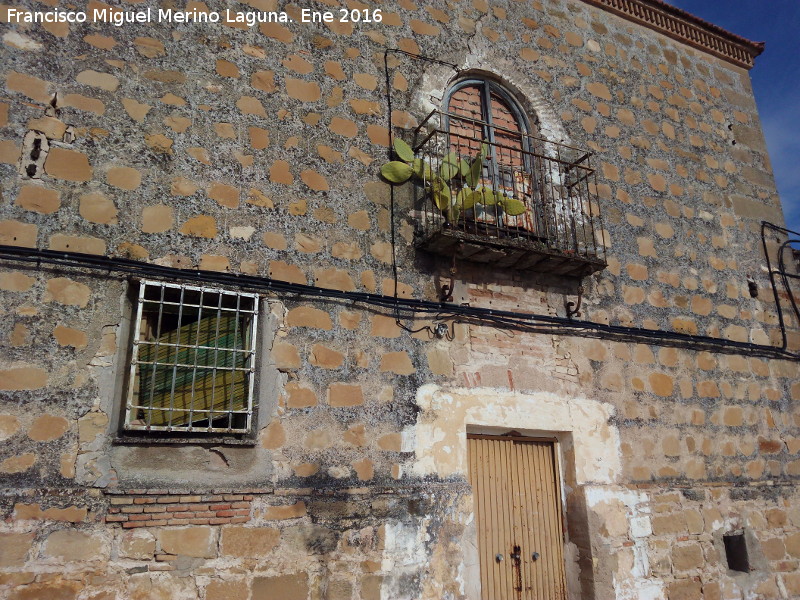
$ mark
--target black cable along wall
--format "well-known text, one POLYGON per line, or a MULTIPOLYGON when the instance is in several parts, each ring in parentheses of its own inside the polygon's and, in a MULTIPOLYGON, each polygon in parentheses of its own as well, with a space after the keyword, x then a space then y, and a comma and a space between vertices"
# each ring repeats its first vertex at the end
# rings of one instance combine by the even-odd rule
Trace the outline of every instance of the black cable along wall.
MULTIPOLYGON (((441 322, 467 323, 525 332, 572 335, 635 343, 646 343, 690 349, 800 361, 800 353, 791 352, 784 347, 733 341, 712 337, 597 323, 556 316, 531 314, 497 310, 416 299, 411 299, 361 292, 348 292, 275 280, 263 277, 167 267, 129 259, 0 245, 0 260, 33 264, 40 267, 44 264, 60 268, 87 269, 103 276, 121 275, 227 286, 238 290, 308 299, 348 302, 391 311, 399 318, 413 319, 425 315, 441 322)), ((785 340, 784 322, 781 317, 780 323, 785 340)))

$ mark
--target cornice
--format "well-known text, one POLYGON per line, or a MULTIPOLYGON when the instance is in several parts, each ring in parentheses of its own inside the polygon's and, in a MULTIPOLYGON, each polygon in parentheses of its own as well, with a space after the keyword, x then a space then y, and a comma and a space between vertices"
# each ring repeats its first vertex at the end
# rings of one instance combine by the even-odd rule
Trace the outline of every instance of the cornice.
POLYGON ((705 21, 691 14, 659 0, 582 0, 601 8, 661 33, 671 38, 711 54, 746 69, 752 68, 756 57, 764 51, 764 43, 751 41, 705 21))

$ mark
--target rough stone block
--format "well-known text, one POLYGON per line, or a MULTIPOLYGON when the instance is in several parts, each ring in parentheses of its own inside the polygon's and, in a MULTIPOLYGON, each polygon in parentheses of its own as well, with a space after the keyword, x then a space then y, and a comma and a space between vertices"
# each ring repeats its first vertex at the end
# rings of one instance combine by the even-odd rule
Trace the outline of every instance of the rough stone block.
POLYGON ((89 254, 104 255, 106 252, 106 242, 100 238, 85 236, 79 236, 60 234, 55 234, 49 237, 49 246, 51 250, 75 252, 89 254))
POLYGON ((152 560, 156 549, 156 540, 152 533, 142 530, 125 532, 122 536, 119 547, 119 553, 121 557, 139 560, 152 560))
POLYGON ((14 474, 23 472, 31 468, 36 463, 36 455, 29 452, 19 455, 10 457, 4 460, 0 465, 0 473, 14 474))
POLYGON ((45 161, 44 169, 47 174, 58 179, 77 182, 88 181, 92 179, 93 171, 87 156, 81 152, 55 147, 50 150, 45 161))
POLYGON ((40 442, 51 441, 59 438, 65 434, 69 427, 69 421, 61 416, 47 415, 43 415, 36 418, 28 431, 28 435, 32 440, 40 442))
POLYGON ((24 292, 30 289, 35 282, 34 278, 19 272, 4 272, 0 274, 0 290, 16 292, 24 292))
POLYGON ((32 390, 41 388, 47 385, 48 379, 47 371, 39 367, 27 366, 0 370, 0 390, 32 390))
POLYGON ((287 408, 305 408, 317 405, 317 396, 313 390, 296 382, 291 382, 286 385, 285 389, 288 396, 287 403, 287 408))
POLYGON ((271 600, 279 598, 282 600, 307 600, 309 593, 309 588, 308 575, 304 573, 298 573, 294 574, 271 577, 257 577, 253 579, 252 586, 252 600, 271 600))
POLYGON ((29 551, 31 548, 35 533, 30 533, 5 532, 0 534, 0 567, 20 567, 24 565, 29 551))
POLYGON ((383 580, 383 576, 377 575, 368 575, 363 577, 362 577, 360 585, 361 591, 360 596, 361 600, 381 600, 382 596, 381 592, 381 588, 383 580))
POLYGON ((205 600, 240 600, 248 597, 249 590, 245 581, 239 580, 232 581, 226 580, 221 581, 215 579, 206 587, 205 600))
POLYGON ((43 214, 50 214, 56 211, 60 208, 60 195, 58 191, 35 185, 25 185, 20 190, 15 201, 15 204, 27 210, 43 214))
POLYGON ((676 570, 685 571, 697 569, 701 569, 704 564, 703 552, 701 546, 697 542, 692 544, 673 547, 672 556, 673 565, 676 570))
POLYGON ((286 318, 286 323, 291 327, 307 327, 327 330, 331 330, 333 326, 330 315, 326 312, 309 306, 301 306, 289 311, 286 318))
POLYGON ((264 520, 282 520, 302 517, 307 514, 305 503, 302 501, 298 501, 292 505, 280 506, 268 506, 263 515, 264 520))
POLYGON ((88 561, 99 560, 105 556, 106 552, 102 538, 98 535, 91 534, 87 532, 71 530, 60 530, 49 535, 44 544, 43 551, 45 555, 67 561, 88 561))
POLYGON ((162 551, 171 554, 202 558, 212 558, 216 556, 216 533, 211 527, 190 527, 188 528, 164 529, 159 532, 159 540, 162 551))
POLYGON ((17 587, 12 591, 8 597, 9 600, 75 600, 81 590, 81 586, 80 582, 74 581, 65 581, 55 578, 53 580, 17 587))
POLYGON ((337 407, 348 407, 361 405, 365 402, 361 386, 352 384, 340 383, 333 383, 329 386, 328 395, 328 402, 330 406, 337 407))
POLYGON ((280 530, 274 528, 256 527, 223 527, 221 538, 221 555, 226 556, 245 557, 249 558, 266 556, 276 547, 280 539, 280 530))
POLYGON ((398 352, 390 352, 383 354, 381 358, 380 369, 381 372, 392 372, 399 375, 408 375, 413 374, 416 370, 411 362, 409 355, 403 350, 398 352))
POLYGON ((702 591, 702 587, 700 581, 690 580, 679 580, 673 582, 668 585, 668 596, 669 600, 700 600, 703 598, 702 591))

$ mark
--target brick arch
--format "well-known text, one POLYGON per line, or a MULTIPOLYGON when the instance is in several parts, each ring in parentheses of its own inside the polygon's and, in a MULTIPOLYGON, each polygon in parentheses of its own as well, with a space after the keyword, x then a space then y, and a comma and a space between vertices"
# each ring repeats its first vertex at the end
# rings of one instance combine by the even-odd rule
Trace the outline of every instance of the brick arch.
POLYGON ((536 121, 532 122, 513 94, 493 78, 482 75, 470 73, 465 77, 455 81, 446 94, 442 108, 448 113, 447 128, 451 136, 451 144, 457 144, 451 149, 459 154, 467 154, 474 156, 480 149, 481 145, 480 141, 489 138, 499 145, 491 148, 492 159, 495 163, 517 168, 523 164, 523 152, 530 144, 529 134, 537 135, 536 121))
POLYGON ((493 124, 506 129, 520 133, 537 134, 537 119, 529 119, 524 110, 507 90, 504 90, 508 97, 493 90, 491 94, 490 106, 484 106, 482 95, 482 80, 490 79, 483 76, 469 77, 476 82, 469 81, 462 83, 458 82, 448 90, 450 96, 445 99, 447 105, 442 107, 448 112, 480 120, 491 120, 493 124), (487 119, 483 113, 488 109, 492 119, 487 119), (522 113, 518 117, 517 112, 522 113))
POLYGON ((445 94, 455 82, 471 74, 479 76, 489 77, 500 83, 513 96, 527 116, 531 124, 535 124, 538 131, 530 132, 550 140, 570 144, 570 139, 556 111, 544 94, 533 77, 521 71, 505 58, 497 56, 488 45, 476 44, 469 53, 458 61, 458 72, 445 65, 432 64, 423 73, 412 105, 420 114, 428 114, 431 110, 443 108, 445 94))

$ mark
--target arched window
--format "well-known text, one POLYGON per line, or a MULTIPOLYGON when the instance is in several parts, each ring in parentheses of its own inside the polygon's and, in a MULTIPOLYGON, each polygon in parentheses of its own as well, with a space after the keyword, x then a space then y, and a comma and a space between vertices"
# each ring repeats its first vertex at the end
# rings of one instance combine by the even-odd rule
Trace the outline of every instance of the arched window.
POLYGON ((591 153, 564 143, 547 140, 539 136, 535 115, 526 113, 515 95, 493 78, 472 73, 451 83, 444 96, 442 106, 430 112, 415 130, 411 147, 396 152, 407 165, 393 166, 399 176, 414 177, 419 184, 419 246, 439 255, 460 257, 477 262, 497 261, 501 267, 582 275, 606 267, 598 235, 602 228, 596 196, 595 172, 590 163, 591 153))
POLYGON ((485 158, 480 185, 507 198, 513 198, 524 204, 524 212, 517 210, 503 210, 502 203, 479 203, 471 212, 465 211, 472 222, 532 234, 542 231, 541 218, 534 214, 532 193, 533 183, 531 177, 533 170, 531 150, 531 126, 523 110, 508 91, 496 81, 481 77, 471 77, 458 81, 450 87, 445 97, 445 126, 448 133, 450 151, 461 157, 477 157, 483 146, 485 158))
MULTIPOLYGON (((449 89, 446 100, 446 111, 448 115, 449 132, 453 135, 470 139, 482 138, 491 144, 512 148, 523 149, 523 137, 531 133, 527 119, 519 106, 508 92, 496 82, 482 78, 470 78, 458 82, 449 89)), ((522 156, 516 155, 508 161, 520 161, 522 156)), ((474 150, 479 150, 479 144, 474 150)))

